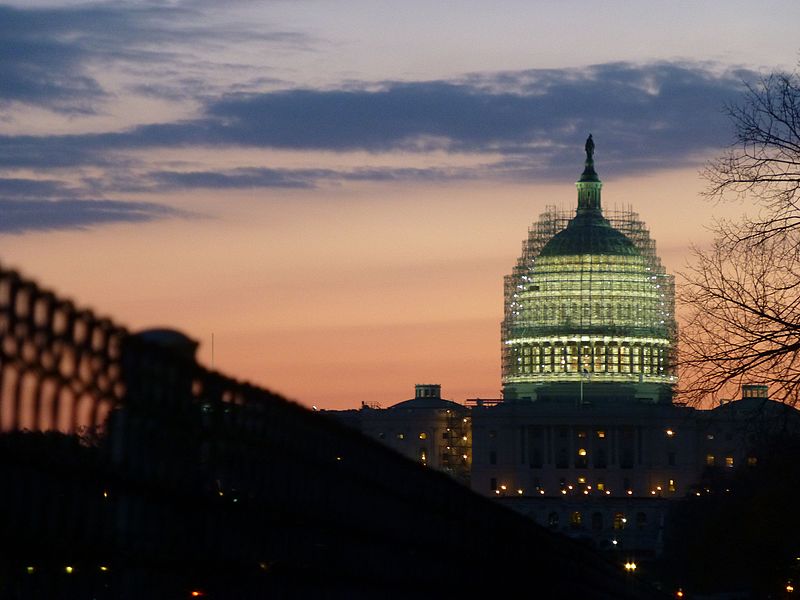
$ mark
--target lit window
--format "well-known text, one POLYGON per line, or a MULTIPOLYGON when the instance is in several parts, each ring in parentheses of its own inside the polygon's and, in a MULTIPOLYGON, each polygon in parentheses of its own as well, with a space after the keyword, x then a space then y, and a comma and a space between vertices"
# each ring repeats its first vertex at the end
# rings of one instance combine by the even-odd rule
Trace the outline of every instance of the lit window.
POLYGON ((582 439, 587 437, 587 435, 586 431, 580 430, 582 431, 578 431, 577 436, 582 439))
POLYGON ((757 457, 753 456, 751 456, 747 458, 747 465, 752 467, 757 465, 757 457))
POLYGON ((586 482, 586 478, 582 476, 578 478, 578 483, 583 484, 587 483, 586 482))
POLYGON ((424 440, 428 438, 427 433, 423 432, 422 431, 419 435, 419 439, 422 440, 424 440))
POLYGON ((586 456, 587 454, 587 453, 586 449, 582 448, 581 447, 578 451, 579 456, 586 456))
POLYGON ((570 522, 571 526, 576 528, 582 526, 582 513, 579 511, 575 511, 571 513, 570 522))
POLYGON ((613 525, 613 529, 618 530, 623 529, 627 521, 623 512, 617 512, 614 514, 613 525))
POLYGON ((731 456, 727 456, 725 459, 726 468, 727 467, 732 468, 734 465, 734 458, 731 456))
POLYGON ((602 430, 598 430, 596 433, 597 437, 598 438, 602 439, 606 437, 606 432, 602 430))
POLYGON ((597 486, 598 491, 603 491, 605 490, 605 486, 604 482, 600 481, 598 481, 597 486))
POLYGON ((665 432, 668 437, 672 437, 675 435, 675 431, 671 429, 667 429, 665 432))
POLYGON ((713 454, 710 454, 706 455, 706 465, 709 466, 714 466, 715 464, 715 457, 713 454))
POLYGON ((405 438, 405 434, 403 433, 398 433, 396 437, 397 437, 398 440, 404 440, 405 438))
POLYGON ((673 479, 669 479, 668 482, 668 491, 670 492, 674 492, 676 491, 676 487, 675 480, 673 479))

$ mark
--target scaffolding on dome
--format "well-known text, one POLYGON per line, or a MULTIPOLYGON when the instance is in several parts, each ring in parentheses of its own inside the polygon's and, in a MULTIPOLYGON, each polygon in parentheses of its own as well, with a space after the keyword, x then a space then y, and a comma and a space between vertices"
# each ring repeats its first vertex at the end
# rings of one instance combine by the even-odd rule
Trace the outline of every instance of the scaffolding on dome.
MULTIPOLYGON (((656 245, 643 221, 631 207, 606 209, 603 214, 613 227, 627 236, 637 248, 651 280, 657 297, 642 288, 642 282, 630 280, 628 290, 617 292, 618 300, 609 292, 598 290, 602 284, 610 287, 609 278, 620 277, 619 273, 635 266, 614 265, 618 275, 609 274, 608 263, 595 258, 563 257, 561 268, 581 271, 580 282, 567 291, 566 283, 555 295, 562 303, 561 312, 546 316, 541 293, 531 294, 528 290, 540 288, 531 277, 542 249, 558 233, 565 229, 575 211, 549 206, 529 228, 527 238, 522 245, 522 253, 511 273, 504 278, 504 318, 502 326, 503 381, 577 380, 585 373, 597 374, 609 381, 629 380, 637 377, 666 383, 674 379, 675 338, 677 330, 674 318, 674 277, 668 274, 656 253, 656 245), (586 344, 587 338, 579 333, 586 323, 592 323, 591 346, 600 345, 599 336, 619 336, 624 330, 636 332, 635 339, 620 340, 620 345, 635 348, 640 357, 619 355, 617 366, 609 365, 606 357, 600 365, 595 351, 590 348, 567 348, 586 344), (548 364, 541 356, 541 366, 537 367, 535 356, 543 340, 545 346, 563 346, 564 357, 561 368, 553 355, 548 364), (554 344, 555 335, 547 334, 551 341, 545 341, 544 331, 565 333, 554 344), (617 312, 630 298, 628 317, 617 312), (610 300, 610 306, 603 305, 601 316, 596 299, 610 300), (634 360, 638 360, 639 368, 635 369, 634 360), (645 340, 657 340, 654 345, 645 340), (622 300, 626 292, 631 296, 622 300), (622 361, 629 361, 624 369, 622 361)), ((547 256, 539 267, 555 259, 547 256)))

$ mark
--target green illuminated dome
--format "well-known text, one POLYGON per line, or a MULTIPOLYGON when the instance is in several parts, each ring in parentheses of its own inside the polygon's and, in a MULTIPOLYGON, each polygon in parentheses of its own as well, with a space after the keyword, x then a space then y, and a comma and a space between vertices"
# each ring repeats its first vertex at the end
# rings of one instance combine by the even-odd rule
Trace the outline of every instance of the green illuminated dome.
POLYGON ((587 155, 585 169, 578 183, 578 207, 574 217, 550 209, 531 229, 522 254, 512 274, 506 278, 505 313, 502 332, 504 398, 509 399, 555 399, 576 396, 576 385, 587 398, 634 398, 669 402, 674 376, 673 362, 676 330, 674 318, 674 281, 665 271, 655 252, 655 245, 643 223, 630 211, 603 216, 600 199, 602 184, 594 169, 594 145, 590 135, 586 147, 587 155))

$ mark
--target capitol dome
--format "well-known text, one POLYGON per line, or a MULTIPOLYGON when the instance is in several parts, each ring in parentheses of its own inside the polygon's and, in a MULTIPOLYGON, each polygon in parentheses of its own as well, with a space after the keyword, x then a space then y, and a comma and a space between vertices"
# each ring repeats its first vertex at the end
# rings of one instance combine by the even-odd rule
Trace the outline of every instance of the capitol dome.
POLYGON ((531 228, 516 267, 505 283, 505 316, 502 329, 504 399, 508 400, 585 399, 633 399, 669 403, 674 376, 674 354, 677 329, 674 318, 674 281, 661 264, 646 227, 632 211, 612 211, 604 216, 601 205, 601 182, 594 168, 594 143, 587 139, 585 168, 578 182, 578 206, 574 216, 550 208, 531 228))

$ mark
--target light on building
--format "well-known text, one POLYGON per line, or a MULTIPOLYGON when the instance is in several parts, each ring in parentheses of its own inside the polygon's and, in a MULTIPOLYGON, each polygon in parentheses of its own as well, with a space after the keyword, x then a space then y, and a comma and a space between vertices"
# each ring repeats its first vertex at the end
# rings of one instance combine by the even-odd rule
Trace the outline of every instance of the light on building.
POLYGON ((667 429, 666 431, 666 435, 669 437, 673 437, 675 435, 675 431, 671 429, 667 429))
POLYGON ((578 451, 578 454, 581 456, 586 456, 587 454, 587 453, 586 449, 582 448, 581 447, 578 451))
POLYGON ((101 572, 106 572, 108 571, 108 567, 104 565, 102 565, 98 567, 101 572))
POLYGON ((634 561, 630 561, 625 563, 624 568, 629 572, 633 573, 637 569, 637 565, 634 561))
POLYGON ((26 572, 29 574, 34 574, 35 572, 35 567, 33 566, 27 566, 26 568, 26 572))
POLYGON ((520 496, 521 495, 523 494, 523 490, 522 489, 518 489, 517 492, 520 496))
POLYGON ((507 486, 505 485, 501 485, 500 488, 501 490, 505 491, 507 490, 507 486))
POLYGON ((71 566, 65 566, 65 573, 70 574, 72 574, 74 570, 75 569, 71 566))
POLYGON ((788 582, 785 587, 787 593, 792 593, 794 590, 793 584, 790 582, 788 582))
POLYGON ((676 598, 684 598, 685 595, 682 589, 678 589, 675 594, 676 598))

